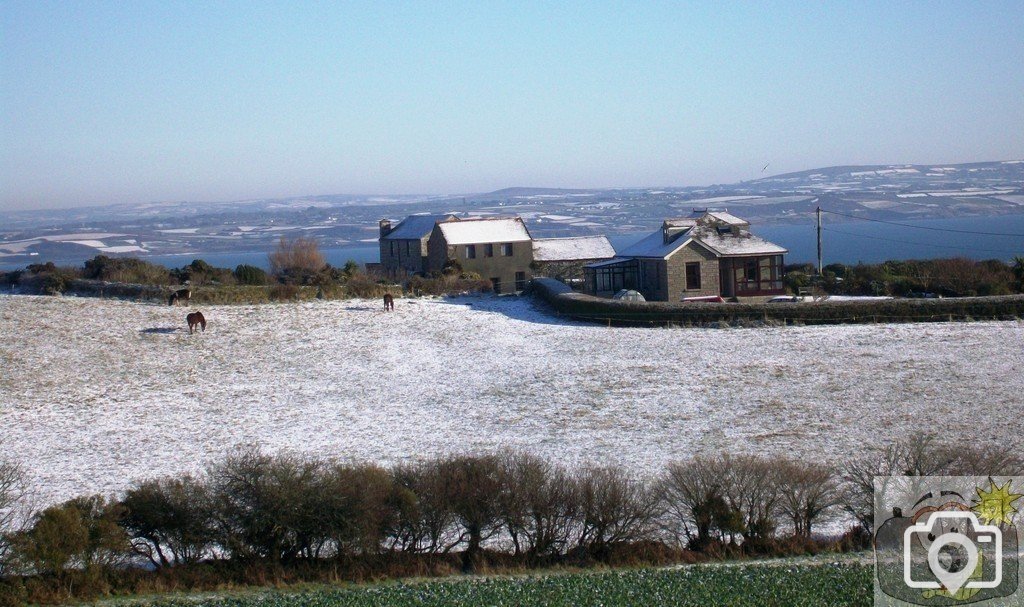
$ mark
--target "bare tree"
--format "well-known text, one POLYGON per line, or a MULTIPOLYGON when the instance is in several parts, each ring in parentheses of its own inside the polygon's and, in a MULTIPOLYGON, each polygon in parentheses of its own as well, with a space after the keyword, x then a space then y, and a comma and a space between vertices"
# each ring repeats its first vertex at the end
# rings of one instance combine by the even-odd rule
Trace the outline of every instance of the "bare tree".
POLYGON ((23 519, 22 505, 27 493, 23 470, 19 465, 5 461, 0 463, 0 576, 5 575, 10 567, 10 537, 19 530, 23 519))
POLYGON ((536 456, 523 453, 514 453, 503 457, 501 464, 501 515, 517 556, 524 553, 532 557, 547 556, 564 552, 579 513, 578 492, 571 476, 562 468, 536 456))
POLYGON ((778 477, 780 496, 779 505, 781 513, 790 519, 793 525, 795 535, 802 537, 810 537, 814 523, 818 522, 843 501, 838 477, 832 469, 820 464, 811 464, 793 461, 788 461, 780 464, 778 477))
POLYGON ((580 546, 588 548, 596 558, 606 558, 613 544, 641 541, 652 538, 659 509, 659 502, 655 492, 646 484, 627 475, 620 467, 599 467, 584 470, 579 473, 577 482, 582 519, 579 541, 580 546))
POLYGON ((713 541, 712 532, 715 527, 715 511, 725 498, 729 461, 723 458, 698 457, 689 461, 669 463, 660 484, 661 494, 664 507, 665 528, 680 545, 685 545, 694 550, 702 550, 713 541))
POLYGON ((440 459, 436 462, 444 488, 444 494, 457 521, 463 530, 465 545, 462 564, 464 571, 474 570, 481 552, 481 544, 498 533, 502 526, 499 497, 501 493, 501 462, 497 456, 489 455, 473 456, 454 456, 440 459))
POLYGON ((918 435, 903 441, 898 441, 859 460, 847 463, 842 469, 842 509, 855 519, 864 531, 869 532, 873 529, 875 502, 875 483, 884 490, 887 476, 915 477, 939 475, 1016 475, 1024 473, 1024 461, 1013 446, 996 445, 990 446, 974 446, 961 444, 949 445, 939 444, 933 435, 918 435))
POLYGON ((733 458, 725 457, 727 463, 723 466, 728 472, 725 495, 730 507, 741 515, 744 540, 744 544, 770 539, 774 534, 777 526, 776 519, 781 498, 779 472, 778 466, 772 461, 752 456, 740 456, 733 458))

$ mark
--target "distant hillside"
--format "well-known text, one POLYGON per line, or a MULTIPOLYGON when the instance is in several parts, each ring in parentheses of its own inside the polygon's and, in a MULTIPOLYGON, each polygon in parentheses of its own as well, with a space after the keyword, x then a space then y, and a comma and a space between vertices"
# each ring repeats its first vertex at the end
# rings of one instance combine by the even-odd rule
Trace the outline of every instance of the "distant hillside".
POLYGON ((632 233, 653 229, 665 218, 687 215, 696 207, 724 207, 758 225, 811 223, 817 207, 858 218, 896 220, 1024 214, 1024 160, 960 164, 835 166, 783 174, 735 184, 655 188, 587 189, 515 187, 468 195, 313 195, 288 198, 209 203, 149 203, 73 209, 0 213, 0 264, 17 265, 45 259, 78 263, 94 254, 189 254, 269 250, 283 236, 312 235, 325 247, 374 246, 378 232, 377 223, 382 217, 399 220, 412 213, 457 212, 468 216, 521 215, 537 237, 632 233))

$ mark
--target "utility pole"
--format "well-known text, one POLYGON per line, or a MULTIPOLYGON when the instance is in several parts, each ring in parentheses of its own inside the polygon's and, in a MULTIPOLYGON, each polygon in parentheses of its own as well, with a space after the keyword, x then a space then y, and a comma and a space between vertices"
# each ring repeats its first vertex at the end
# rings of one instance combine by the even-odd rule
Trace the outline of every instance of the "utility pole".
POLYGON ((817 224, 817 265, 818 275, 822 276, 823 267, 822 266, 822 211, 819 205, 816 210, 817 224))

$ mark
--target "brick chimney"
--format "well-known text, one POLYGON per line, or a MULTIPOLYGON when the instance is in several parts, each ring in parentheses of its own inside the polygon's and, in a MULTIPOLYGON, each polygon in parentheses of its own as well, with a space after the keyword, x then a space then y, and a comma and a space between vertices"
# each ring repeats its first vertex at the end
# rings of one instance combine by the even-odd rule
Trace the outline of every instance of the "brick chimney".
POLYGON ((381 219, 379 222, 379 236, 382 238, 388 235, 392 230, 392 222, 388 219, 381 219))

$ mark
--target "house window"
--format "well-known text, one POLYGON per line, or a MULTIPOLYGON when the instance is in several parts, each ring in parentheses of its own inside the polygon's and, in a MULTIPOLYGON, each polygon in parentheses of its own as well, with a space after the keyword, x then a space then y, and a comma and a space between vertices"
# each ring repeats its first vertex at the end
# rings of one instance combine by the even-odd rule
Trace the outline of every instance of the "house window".
POLYGON ((768 294, 783 291, 783 261, 782 256, 775 255, 756 258, 747 258, 743 260, 741 265, 737 265, 735 271, 735 281, 737 293, 742 294, 768 294))
POLYGON ((515 285, 516 291, 523 291, 526 287, 526 273, 521 271, 515 273, 515 285))
POLYGON ((513 256, 513 243, 505 243, 501 245, 501 252, 502 256, 513 256))
POLYGON ((397 243, 394 241, 390 241, 389 245, 390 247, 390 252, 392 256, 398 255, 397 254, 397 243))
POLYGON ((475 245, 466 245, 466 259, 476 259, 476 249, 475 245))
POLYGON ((412 254, 411 248, 412 244, 412 242, 410 241, 406 241, 406 252, 407 256, 411 256, 412 254))
POLYGON ((499 294, 501 293, 501 281, 500 277, 493 277, 489 280, 491 280, 494 293, 499 294))
POLYGON ((488 243, 484 245, 484 257, 494 257, 494 248, 492 243, 488 243))
POLYGON ((686 290, 701 290, 701 277, 700 262, 689 262, 685 264, 686 284, 686 290))

